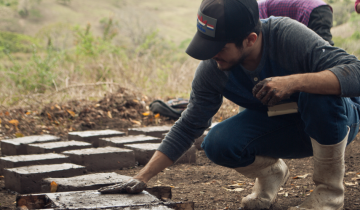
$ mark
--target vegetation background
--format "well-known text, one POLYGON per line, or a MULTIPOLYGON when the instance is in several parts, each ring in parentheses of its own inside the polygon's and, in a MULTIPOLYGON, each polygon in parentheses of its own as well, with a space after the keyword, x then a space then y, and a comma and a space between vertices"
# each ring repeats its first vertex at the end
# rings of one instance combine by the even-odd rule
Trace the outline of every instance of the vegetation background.
MULTIPOLYGON (((119 87, 125 87, 154 98, 161 98, 188 97, 191 89, 191 82, 199 61, 192 59, 184 52, 196 30, 195 23, 197 10, 201 0, 70 0, 0 0, 0 80, 1 84, 0 103, 3 107, 11 107, 36 104, 40 104, 75 99, 97 100, 103 97, 105 93, 116 91, 119 87)), ((360 16, 354 12, 354 0, 327 0, 334 10, 334 28, 332 29, 335 45, 342 48, 355 55, 360 56, 360 16)))

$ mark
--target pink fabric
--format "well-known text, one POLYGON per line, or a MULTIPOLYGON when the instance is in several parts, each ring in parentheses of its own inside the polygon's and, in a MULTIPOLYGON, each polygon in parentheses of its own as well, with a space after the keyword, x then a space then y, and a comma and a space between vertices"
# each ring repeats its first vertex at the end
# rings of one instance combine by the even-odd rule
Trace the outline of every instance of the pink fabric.
MULTIPOLYGON (((258 0, 260 19, 264 19, 273 16, 284 16, 289 17, 298 21, 306 25, 307 26, 309 21, 312 10, 318 7, 324 5, 328 5, 324 1, 320 0, 258 0)), ((329 6, 331 10, 333 9, 329 6)))
POLYGON ((357 9, 356 9, 358 4, 360 3, 360 0, 356 0, 355 5, 355 11, 357 11, 357 9))

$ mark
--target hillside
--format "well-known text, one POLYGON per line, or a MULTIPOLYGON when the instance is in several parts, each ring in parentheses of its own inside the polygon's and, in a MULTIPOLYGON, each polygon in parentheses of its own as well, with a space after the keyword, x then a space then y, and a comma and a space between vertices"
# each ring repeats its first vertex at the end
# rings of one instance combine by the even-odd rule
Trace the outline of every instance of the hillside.
POLYGON ((179 43, 184 40, 192 37, 195 31, 196 12, 201 1, 199 0, 157 0, 153 1, 149 0, 106 0, 102 1, 90 0, 70 0, 66 1, 56 0, 41 1, 35 0, 30 0, 27 6, 29 13, 27 17, 22 17, 19 13, 19 5, 22 1, 12 1, 10 0, 6 2, 13 2, 13 5, 0 7, 0 30, 16 32, 34 36, 43 28, 58 23, 83 26, 88 23, 92 25, 93 31, 96 35, 101 35, 101 20, 105 18, 113 18, 114 22, 118 22, 119 29, 123 33, 129 35, 132 33, 143 32, 140 30, 151 30, 158 29, 161 35, 170 40, 179 43))

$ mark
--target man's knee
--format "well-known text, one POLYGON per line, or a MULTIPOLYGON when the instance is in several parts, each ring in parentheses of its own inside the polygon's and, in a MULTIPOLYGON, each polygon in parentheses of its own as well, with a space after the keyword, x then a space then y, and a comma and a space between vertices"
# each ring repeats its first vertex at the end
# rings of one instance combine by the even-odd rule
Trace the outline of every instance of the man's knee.
POLYGON ((203 143, 201 145, 205 152, 208 158, 216 164, 228 167, 236 167, 233 165, 236 165, 237 161, 237 155, 241 155, 239 154, 235 154, 237 153, 233 150, 234 146, 232 143, 231 136, 228 131, 223 129, 221 125, 218 125, 211 129, 205 138, 203 143))
POLYGON ((316 119, 316 116, 320 117, 320 119, 324 119, 324 114, 327 115, 332 112, 340 114, 344 114, 345 109, 344 108, 344 104, 342 98, 337 96, 329 95, 323 95, 313 94, 301 92, 299 96, 298 106, 299 110, 299 111, 303 117, 307 115, 311 116, 312 119, 316 119))
POLYGON ((304 121, 305 127, 305 131, 309 136, 313 138, 321 144, 328 145, 335 144, 342 140, 346 133, 348 121, 346 105, 343 98, 337 96, 325 95, 321 95, 305 93, 301 93, 299 97, 298 105, 302 120, 304 121))

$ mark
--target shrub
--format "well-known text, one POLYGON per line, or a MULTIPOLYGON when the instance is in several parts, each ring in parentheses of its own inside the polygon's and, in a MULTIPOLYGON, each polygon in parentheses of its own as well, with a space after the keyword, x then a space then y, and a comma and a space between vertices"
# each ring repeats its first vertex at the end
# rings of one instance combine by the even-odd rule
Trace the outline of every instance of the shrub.
POLYGON ((39 47, 39 41, 36 39, 30 36, 10 32, 0 31, 0 48, 2 52, 5 50, 9 53, 19 52, 23 52, 27 53, 32 52, 33 46, 39 47))

